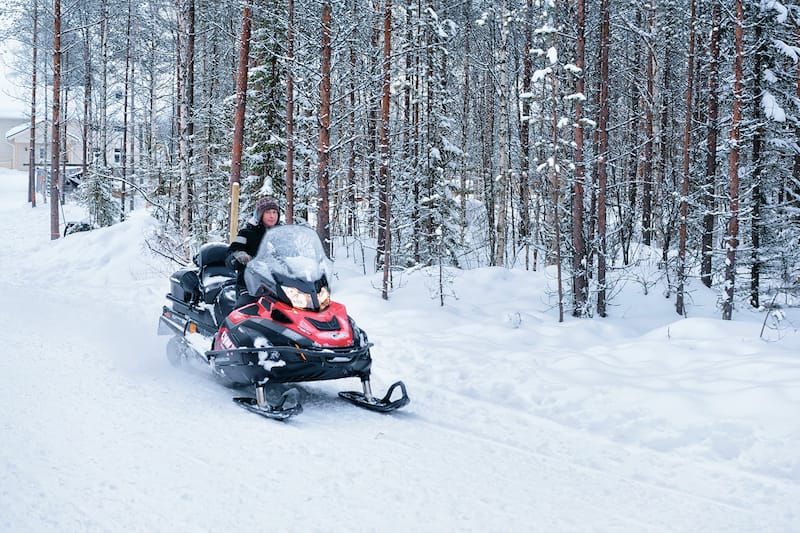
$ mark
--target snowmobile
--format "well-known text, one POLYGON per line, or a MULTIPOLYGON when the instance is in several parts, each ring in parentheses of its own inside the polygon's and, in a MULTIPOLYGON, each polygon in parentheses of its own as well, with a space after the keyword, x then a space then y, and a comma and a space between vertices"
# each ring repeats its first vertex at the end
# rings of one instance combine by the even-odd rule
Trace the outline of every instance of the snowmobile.
POLYGON ((410 401, 403 381, 394 382, 382 397, 373 396, 370 383, 371 363, 370 344, 366 334, 347 313, 345 306, 330 299, 330 284, 332 266, 315 231, 308 227, 296 225, 284 225, 273 228, 265 234, 257 254, 247 265, 244 276, 248 292, 256 298, 254 302, 237 308, 236 273, 225 264, 227 245, 223 243, 205 243, 194 258, 195 267, 178 270, 170 277, 170 290, 159 320, 158 334, 173 334, 167 345, 167 357, 173 365, 180 366, 187 361, 198 361, 210 367, 215 378, 231 388, 253 387, 255 397, 237 397, 232 399, 241 407, 268 418, 284 420, 303 411, 299 392, 293 383, 356 377, 361 380, 362 391, 341 391, 340 397, 360 407, 380 412, 390 412, 407 405, 410 401))

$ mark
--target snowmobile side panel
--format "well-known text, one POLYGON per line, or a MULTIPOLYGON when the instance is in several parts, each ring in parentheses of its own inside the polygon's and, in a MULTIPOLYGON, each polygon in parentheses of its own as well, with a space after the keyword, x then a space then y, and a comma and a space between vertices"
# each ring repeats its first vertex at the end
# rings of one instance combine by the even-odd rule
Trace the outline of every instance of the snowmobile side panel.
POLYGON ((181 269, 172 274, 170 278, 170 296, 179 301, 187 303, 196 301, 200 295, 200 284, 197 269, 181 269))
POLYGON ((228 350, 212 350, 205 353, 215 370, 230 380, 244 384, 253 384, 266 380, 282 383, 329 380, 351 377, 368 378, 371 368, 371 359, 368 346, 337 351, 308 348, 298 348, 283 346, 272 346, 261 348, 236 348, 228 350))
POLYGON ((185 335, 188 333, 199 333, 207 337, 213 337, 217 330, 210 313, 208 309, 188 308, 184 309, 180 305, 176 305, 174 301, 172 308, 163 306, 161 318, 160 316, 158 333, 163 334, 174 333, 180 335, 185 335))
POLYGON ((159 318, 158 330, 157 331, 158 335, 183 335, 185 323, 181 323, 181 318, 169 316, 163 313, 159 318))

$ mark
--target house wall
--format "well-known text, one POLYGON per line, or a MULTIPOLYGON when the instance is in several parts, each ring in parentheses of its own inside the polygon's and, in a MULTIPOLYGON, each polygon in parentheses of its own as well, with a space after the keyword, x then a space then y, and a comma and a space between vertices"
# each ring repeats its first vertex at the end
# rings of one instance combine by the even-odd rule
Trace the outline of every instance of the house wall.
MULTIPOLYGON (((2 140, 11 143, 11 167, 20 170, 27 170, 29 162, 30 132, 27 128, 13 135, 11 139, 6 139, 4 134, 2 140)), ((38 166, 50 164, 51 157, 50 150, 51 146, 48 138, 45 144, 45 139, 49 136, 50 132, 43 129, 48 127, 40 123, 37 127, 37 133, 35 161, 38 166)), ((70 132, 67 137, 65 152, 66 161, 60 161, 72 164, 82 164, 82 158, 80 141, 70 132)), ((20 125, 19 121, 15 126, 20 125)))
POLYGON ((6 132, 24 122, 26 118, 19 116, 21 117, 0 117, 0 168, 16 168, 14 164, 15 146, 6 139, 6 132))

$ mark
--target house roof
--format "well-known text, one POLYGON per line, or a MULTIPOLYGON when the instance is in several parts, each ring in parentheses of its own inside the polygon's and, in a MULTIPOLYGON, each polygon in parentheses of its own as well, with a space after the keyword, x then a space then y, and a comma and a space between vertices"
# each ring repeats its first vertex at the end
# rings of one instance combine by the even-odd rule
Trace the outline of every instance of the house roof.
POLYGON ((6 132, 5 137, 7 140, 11 140, 11 138, 20 133, 27 130, 30 126, 30 122, 26 123, 23 123, 13 127, 6 132))
MULTIPOLYGON (((15 126, 8 130, 5 134, 5 138, 8 142, 12 142, 14 137, 30 129, 30 121, 15 126)), ((73 132, 68 128, 67 132, 67 136, 73 139, 78 140, 81 138, 73 132)), ((37 121, 36 126, 38 128, 47 123, 43 118, 42 120, 37 121)))

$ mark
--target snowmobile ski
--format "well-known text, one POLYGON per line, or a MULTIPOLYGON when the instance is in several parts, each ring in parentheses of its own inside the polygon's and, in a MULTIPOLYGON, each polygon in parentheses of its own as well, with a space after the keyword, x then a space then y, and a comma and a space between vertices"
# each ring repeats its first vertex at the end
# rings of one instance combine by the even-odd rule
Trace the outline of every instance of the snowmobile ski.
POLYGON ((260 393, 257 386, 257 398, 245 397, 237 397, 233 398, 234 402, 241 407, 249 411, 271 419, 280 420, 285 420, 295 415, 302 413, 303 409, 300 402, 298 389, 294 388, 290 389, 283 393, 277 405, 269 405, 260 393))
POLYGON ((372 396, 369 387, 369 382, 364 382, 365 392, 347 391, 338 392, 340 397, 360 407, 379 412, 386 413, 399 409, 407 405, 410 401, 406 391, 406 387, 402 381, 398 381, 391 385, 383 398, 379 399, 372 396), (394 390, 399 387, 402 396, 395 400, 391 400, 394 390))

